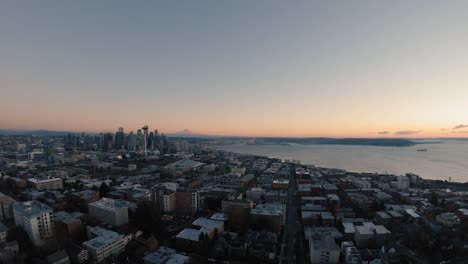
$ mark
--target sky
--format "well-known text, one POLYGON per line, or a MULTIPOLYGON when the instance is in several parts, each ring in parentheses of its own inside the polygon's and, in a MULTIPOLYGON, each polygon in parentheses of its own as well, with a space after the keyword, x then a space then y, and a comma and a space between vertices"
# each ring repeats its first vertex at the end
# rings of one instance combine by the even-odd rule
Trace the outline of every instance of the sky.
POLYGON ((39 129, 100 132, 124 127, 127 132, 146 125, 167 133, 188 129, 197 133, 216 135, 263 136, 392 137, 468 137, 468 90, 468 1, 308 1, 251 0, 228 1, 221 0, 179 1, 7 1, 0 2, 0 129, 39 129))

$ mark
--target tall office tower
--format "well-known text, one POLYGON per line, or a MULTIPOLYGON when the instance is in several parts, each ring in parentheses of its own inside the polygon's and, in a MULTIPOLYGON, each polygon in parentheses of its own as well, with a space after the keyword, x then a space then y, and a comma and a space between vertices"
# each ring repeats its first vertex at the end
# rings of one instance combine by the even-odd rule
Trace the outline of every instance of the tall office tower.
POLYGON ((149 133, 148 142, 148 146, 150 150, 154 150, 155 149, 154 146, 154 136, 153 132, 151 132, 149 133))
POLYGON ((116 133, 115 136, 115 148, 118 149, 123 149, 124 147, 125 139, 124 128, 120 127, 116 133))
POLYGON ((146 125, 142 127, 143 133, 143 143, 142 141, 143 146, 143 150, 145 157, 147 154, 147 147, 148 131, 148 126, 146 125))
POLYGON ((136 150, 137 140, 136 135, 135 135, 132 130, 127 137, 127 150, 131 151, 135 151, 136 150))
POLYGON ((113 142, 113 134, 111 133, 105 133, 100 137, 102 138, 101 145, 101 150, 105 152, 112 148, 113 142))
POLYGON ((155 149, 159 149, 159 134, 157 128, 154 132, 153 139, 155 149))
POLYGON ((136 136, 136 148, 137 150, 141 150, 142 148, 143 141, 143 137, 142 130, 140 129, 138 129, 136 136))
POLYGON ((163 134, 165 133, 162 133, 160 139, 160 149, 161 153, 167 153, 168 149, 168 143, 165 135, 163 134))
POLYGON ((29 236, 33 243, 38 246, 45 244, 46 240, 55 236, 55 223, 53 215, 53 210, 48 206, 39 202, 35 201, 28 201, 26 202, 15 203, 13 206, 13 211, 16 225, 23 227, 23 228, 29 236))

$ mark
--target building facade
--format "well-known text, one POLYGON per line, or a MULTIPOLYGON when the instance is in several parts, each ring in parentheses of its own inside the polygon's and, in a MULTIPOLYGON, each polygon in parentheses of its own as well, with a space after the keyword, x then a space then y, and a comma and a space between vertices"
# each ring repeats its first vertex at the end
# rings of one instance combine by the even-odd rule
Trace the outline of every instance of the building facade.
POLYGON ((124 251, 127 244, 131 239, 131 236, 125 236, 116 232, 99 227, 93 228, 88 226, 88 236, 93 238, 85 242, 83 242, 83 246, 87 249, 91 258, 99 263, 112 256, 116 256, 120 253, 124 251))
POLYGON ((128 208, 124 204, 120 204, 118 200, 107 198, 103 198, 100 200, 89 204, 89 215, 105 223, 110 224, 114 226, 120 226, 129 223, 128 216, 128 208))
POLYGON ((32 178, 28 179, 28 185, 35 189, 39 191, 48 190, 54 190, 63 189, 63 180, 60 178, 53 178, 43 179, 32 178))
POLYGON ((45 241, 55 236, 55 222, 52 208, 46 205, 36 201, 26 201, 28 202, 17 203, 13 205, 13 209, 15 221, 15 224, 22 227, 28 234, 34 244, 38 246, 45 244, 45 241))

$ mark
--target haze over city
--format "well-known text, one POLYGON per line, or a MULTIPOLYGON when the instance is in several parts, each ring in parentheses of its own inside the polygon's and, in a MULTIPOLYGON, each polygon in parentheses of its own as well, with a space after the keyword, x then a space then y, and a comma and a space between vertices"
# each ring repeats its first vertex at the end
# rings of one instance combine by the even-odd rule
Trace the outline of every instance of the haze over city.
POLYGON ((467 2, 454 2, 449 6, 439 1, 395 1, 380 3, 372 1, 299 1, 294 5, 281 1, 180 1, 133 3, 122 1, 94 1, 22 3, 8 0, 0 6, 0 31, 2 42, 0 49, 0 129, 40 129, 95 132, 114 131, 119 127, 136 130, 144 123, 170 133, 188 128, 196 133, 215 135, 266 136, 391 137, 466 137, 468 133, 467 105, 468 33, 467 2))

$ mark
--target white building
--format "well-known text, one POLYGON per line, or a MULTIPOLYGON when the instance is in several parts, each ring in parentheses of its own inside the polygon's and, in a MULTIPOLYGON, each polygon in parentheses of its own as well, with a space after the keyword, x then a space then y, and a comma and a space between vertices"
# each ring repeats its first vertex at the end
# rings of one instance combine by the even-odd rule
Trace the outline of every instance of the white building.
POLYGON ((129 223, 128 216, 128 208, 127 204, 123 201, 106 198, 102 198, 101 200, 91 203, 88 206, 89 211, 89 215, 105 223, 117 226, 123 225, 129 223))
POLYGON ((31 178, 29 179, 28 180, 28 185, 35 189, 39 191, 48 190, 54 190, 63 189, 63 180, 60 178, 53 178, 41 179, 35 178, 31 178))
POLYGON ((410 186, 410 182, 408 177, 407 176, 401 175, 402 176, 398 176, 397 181, 397 188, 400 190, 407 190, 410 186))
POLYGON ((111 256, 115 256, 124 251, 127 244, 131 240, 131 236, 125 236, 121 234, 99 227, 91 228, 93 227, 88 227, 88 236, 95 237, 85 242, 83 242, 83 246, 88 250, 90 256, 99 263, 111 256))
POLYGON ((322 239, 313 239, 309 240, 310 254, 310 259, 312 264, 331 263, 339 263, 340 252, 340 248, 335 242, 333 238, 329 236, 322 236, 322 239))
POLYGON ((13 209, 15 221, 15 224, 22 227, 28 234, 34 244, 38 246, 43 245, 47 239, 52 238, 55 234, 55 222, 52 208, 36 201, 26 201, 28 202, 16 203, 13 205, 13 209))

